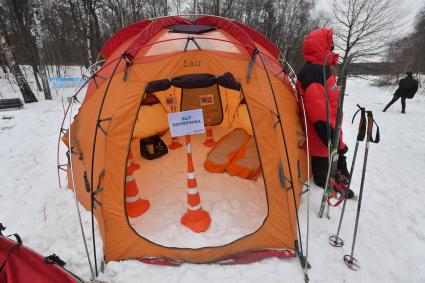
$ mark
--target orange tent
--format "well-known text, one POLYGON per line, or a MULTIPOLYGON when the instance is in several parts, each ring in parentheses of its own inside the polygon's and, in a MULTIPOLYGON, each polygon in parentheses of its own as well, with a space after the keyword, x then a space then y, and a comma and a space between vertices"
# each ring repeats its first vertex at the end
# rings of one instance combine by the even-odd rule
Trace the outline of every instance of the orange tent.
MULTIPOLYGON (((105 61, 101 69, 94 72, 88 81, 88 87, 84 100, 67 133, 62 138, 69 148, 68 186, 74 190, 79 201, 96 219, 102 237, 105 262, 132 258, 154 263, 158 259, 167 259, 173 262, 214 263, 244 262, 269 256, 296 256, 299 237, 297 225, 299 197, 304 182, 307 178, 307 163, 306 152, 301 146, 304 136, 296 95, 289 77, 278 61, 279 51, 267 38, 241 23, 214 16, 202 16, 192 21, 176 15, 136 23, 125 28, 114 35, 100 51, 105 61), (186 152, 184 147, 170 151, 165 156, 148 162, 138 154, 140 137, 136 138, 135 128, 153 127, 166 144, 171 143, 170 131, 156 128, 161 119, 139 114, 148 109, 147 98, 154 96, 161 106, 157 108, 165 114, 198 108, 196 95, 215 94, 215 108, 210 111, 215 140, 225 136, 236 128, 243 128, 252 142, 249 147, 260 164, 261 176, 256 180, 233 177, 226 173, 211 173, 202 167, 209 149, 201 145, 206 140, 202 134, 192 136, 195 171, 203 173, 197 176, 203 208, 209 211, 212 221, 209 229, 204 233, 185 232, 185 241, 173 243, 174 232, 185 229, 178 220, 186 208, 186 152), (214 234, 209 240, 192 245, 190 241, 195 241, 226 223, 226 214, 221 213, 221 199, 231 205, 237 204, 233 211, 239 211, 241 219, 246 211, 257 222, 242 234, 222 240, 220 234, 214 234), (126 208, 126 181, 130 175, 127 167, 130 151, 134 156, 134 160, 141 168, 133 173, 141 198, 149 200, 150 206, 139 224, 129 217, 126 208), (262 214, 257 217, 256 210, 245 207, 245 201, 239 202, 235 195, 242 198, 254 191, 259 196, 262 214), (158 206, 168 204, 166 211, 170 216, 177 215, 175 223, 165 225, 158 206), (161 227, 159 233, 167 239, 162 241, 149 232, 150 227, 161 227), (166 99, 172 95, 178 108, 170 107, 166 99), (164 197, 168 192, 179 195, 176 199, 164 197), (212 191, 202 190, 210 184, 215 187, 212 191), (211 197, 215 199, 216 206, 209 207, 211 197), (232 200, 226 199, 229 195, 234 196, 232 200)), ((239 153, 238 160, 244 161, 239 153)))

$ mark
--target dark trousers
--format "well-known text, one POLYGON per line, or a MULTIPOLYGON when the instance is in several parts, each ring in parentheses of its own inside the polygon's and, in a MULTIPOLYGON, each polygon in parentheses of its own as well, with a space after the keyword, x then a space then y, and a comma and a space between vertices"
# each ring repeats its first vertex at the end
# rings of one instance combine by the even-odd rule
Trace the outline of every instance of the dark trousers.
MULTIPOLYGON (((328 169, 329 164, 328 159, 328 157, 322 157, 312 156, 311 161, 313 177, 315 184, 321 187, 325 186, 328 169)), ((337 171, 338 171, 343 175, 348 178, 349 178, 349 173, 347 167, 346 157, 344 155, 340 154, 338 158, 337 171)))
POLYGON ((403 113, 405 113, 406 103, 406 97, 402 97, 399 95, 397 95, 395 94, 392 99, 385 107, 383 111, 385 112, 388 108, 400 98, 401 98, 402 112, 403 113))

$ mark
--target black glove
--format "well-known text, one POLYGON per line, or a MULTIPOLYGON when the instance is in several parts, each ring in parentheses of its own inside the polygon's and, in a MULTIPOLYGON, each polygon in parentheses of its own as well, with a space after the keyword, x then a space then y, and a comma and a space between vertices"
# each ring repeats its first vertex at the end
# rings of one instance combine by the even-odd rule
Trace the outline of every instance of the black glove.
POLYGON ((345 144, 345 147, 341 149, 338 149, 338 154, 339 152, 340 156, 348 152, 348 148, 345 144))
MULTIPOLYGON (((317 133, 319 137, 326 147, 328 146, 327 127, 327 123, 323 121, 319 121, 313 124, 317 133)), ((338 153, 342 155, 343 154, 344 154, 348 151, 348 147, 346 145, 344 148, 340 149, 338 149, 338 153)), ((330 129, 331 135, 330 140, 334 135, 335 130, 334 129, 331 125, 330 129)))
POLYGON ((331 125, 330 130, 331 130, 330 133, 331 135, 328 139, 327 130, 327 123, 323 121, 316 121, 318 122, 314 123, 314 127, 319 137, 327 148, 328 144, 328 140, 331 140, 334 135, 335 130, 334 129, 331 125))

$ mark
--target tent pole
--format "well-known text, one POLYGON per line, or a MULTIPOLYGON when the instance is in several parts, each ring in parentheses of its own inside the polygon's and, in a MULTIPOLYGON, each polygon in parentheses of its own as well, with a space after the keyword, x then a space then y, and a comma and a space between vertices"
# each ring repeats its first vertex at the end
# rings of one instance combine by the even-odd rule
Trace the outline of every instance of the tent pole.
MULTIPOLYGON (((58 169, 59 167, 59 155, 61 139, 63 131, 62 130, 65 123, 67 117, 69 117, 68 142, 69 147, 72 148, 72 142, 71 138, 72 134, 70 125, 72 124, 72 113, 74 101, 77 100, 76 96, 80 93, 83 88, 88 84, 89 80, 87 80, 80 86, 81 81, 84 76, 84 73, 78 82, 76 87, 75 92, 65 112, 64 117, 62 122, 58 140, 57 155, 58 169)), ((82 223, 77 194, 75 188, 74 173, 73 169, 72 156, 69 160, 69 164, 71 173, 71 178, 75 203, 77 211, 77 215, 79 222, 85 250, 90 269, 92 278, 90 279, 95 280, 94 272, 89 253, 84 229, 82 223)), ((60 179, 60 174, 58 173, 59 184, 61 184, 60 179)), ((95 65, 91 65, 85 72, 86 72, 95 65)), ((96 63, 98 64, 104 61, 100 61, 96 63)))
MULTIPOLYGON (((60 164, 59 157, 60 149, 62 134, 62 130, 68 114, 69 110, 75 99, 75 101, 79 102, 77 98, 76 97, 81 91, 88 83, 90 80, 83 81, 83 78, 86 78, 85 74, 90 70, 98 65, 103 63, 106 60, 101 60, 99 61, 98 61, 94 64, 88 67, 85 71, 81 76, 75 88, 74 94, 72 97, 73 99, 69 104, 65 111, 62 121, 58 138, 57 155, 57 171, 59 188, 61 188, 62 187, 60 174, 60 164)), ((71 126, 71 121, 70 124, 71 126)))
POLYGON ((104 92, 98 113, 94 135, 92 152, 91 161, 90 183, 91 205, 91 216, 92 236, 92 240, 94 256, 94 262, 96 278, 98 275, 97 263, 96 250, 95 238, 94 225, 94 192, 93 188, 94 182, 93 183, 94 175, 94 164, 96 144, 98 130, 99 126, 99 122, 105 100, 112 80, 118 67, 123 59, 127 57, 127 53, 124 52, 121 56, 114 68, 104 92))
MULTIPOLYGON (((306 143, 307 165, 307 191, 308 189, 307 196, 307 207, 306 232, 306 236, 305 257, 305 262, 308 263, 309 238, 310 222, 310 193, 311 195, 310 186, 310 157, 309 142, 308 129, 306 117, 305 107, 304 102, 302 96, 299 97, 301 102, 303 112, 305 131, 306 143)), ((307 277, 308 275, 307 270, 308 268, 308 264, 305 264, 304 268, 304 272, 307 277)))
POLYGON ((295 211, 297 224, 298 236, 300 240, 299 245, 301 254, 303 257, 303 250, 301 238, 301 234, 299 222, 299 218, 295 193, 295 189, 293 179, 291 167, 289 157, 286 139, 285 132, 284 132, 280 113, 279 111, 275 93, 267 68, 260 52, 258 55, 260 59, 267 76, 270 87, 272 93, 275 106, 279 121, 280 128, 284 144, 287 162, 289 172, 290 176, 290 180, 292 189, 293 198, 295 211))
MULTIPOLYGON (((90 269, 92 278, 90 279, 92 280, 96 279, 95 278, 94 272, 89 253, 84 230, 81 218, 80 212, 77 195, 75 187, 74 174, 73 167, 72 156, 70 156, 69 161, 71 173, 71 177, 73 189, 75 203, 77 211, 77 214, 83 239, 84 246, 90 269)), ((72 107, 74 100, 74 96, 71 100, 70 104, 69 113, 69 122, 71 126, 72 120, 72 107)), ((69 127, 68 136, 68 143, 71 148, 71 127, 69 127)))

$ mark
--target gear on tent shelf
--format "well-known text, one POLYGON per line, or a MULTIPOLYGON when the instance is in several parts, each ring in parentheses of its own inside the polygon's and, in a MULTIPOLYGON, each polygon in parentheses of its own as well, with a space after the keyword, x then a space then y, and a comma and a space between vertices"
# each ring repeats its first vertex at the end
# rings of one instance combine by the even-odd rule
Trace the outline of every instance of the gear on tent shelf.
POLYGON ((145 158, 149 160, 152 160, 160 157, 168 153, 168 149, 166 144, 160 139, 159 135, 157 135, 146 138, 140 140, 140 149, 141 155, 145 158))

